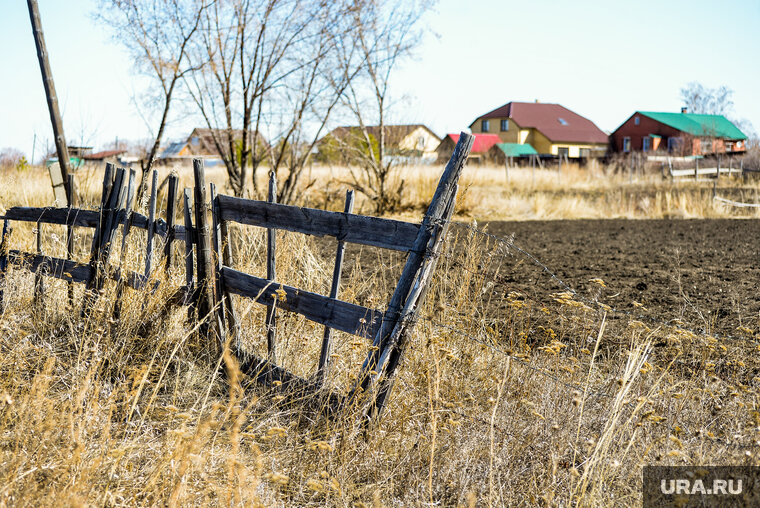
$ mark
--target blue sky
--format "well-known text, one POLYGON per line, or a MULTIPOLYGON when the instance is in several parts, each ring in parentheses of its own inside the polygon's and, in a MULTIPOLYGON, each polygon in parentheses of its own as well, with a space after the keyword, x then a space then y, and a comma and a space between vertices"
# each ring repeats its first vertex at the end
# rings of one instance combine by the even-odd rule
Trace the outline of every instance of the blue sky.
MULTIPOLYGON (((557 102, 594 121, 603 130, 612 131, 636 110, 679 111, 679 89, 692 80, 710 87, 725 85, 734 90, 735 116, 749 120, 760 131, 760 66, 755 62, 760 52, 760 1, 640 1, 636 2, 533 0, 529 2, 482 0, 467 3, 443 0, 424 18, 431 30, 413 59, 400 68, 393 84, 396 98, 392 121, 425 123, 440 135, 465 129, 477 116, 511 100, 557 102)), ((91 16, 98 3, 93 0, 38 0, 69 145, 84 141, 98 148, 119 139, 145 138, 152 134, 130 99, 141 87, 141 79, 134 76, 130 61, 106 28, 97 24, 91 16)), ((52 148, 52 134, 25 1, 3 0, 0 6, 0 61, 4 70, 0 82, 0 147, 17 147, 30 156, 36 132, 38 157, 47 142, 52 148)), ((178 136, 194 127, 176 121, 169 130, 169 137, 178 136)))

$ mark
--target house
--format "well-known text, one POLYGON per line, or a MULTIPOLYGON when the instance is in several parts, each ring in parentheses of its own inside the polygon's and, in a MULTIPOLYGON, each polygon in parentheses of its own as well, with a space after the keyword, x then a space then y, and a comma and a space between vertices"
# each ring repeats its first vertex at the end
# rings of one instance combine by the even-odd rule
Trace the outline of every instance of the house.
MULTIPOLYGON (((186 139, 169 143, 161 152, 158 159, 166 162, 183 160, 200 157, 205 159, 207 163, 220 163, 222 153, 226 154, 229 152, 228 133, 227 129, 195 128, 186 139), (218 150, 215 139, 219 142, 222 152, 218 150)), ((269 149, 266 141, 262 135, 252 131, 249 135, 249 146, 253 146, 254 139, 259 144, 259 148, 263 150, 269 149)), ((243 136, 243 130, 232 130, 234 147, 239 150, 243 136)))
MULTIPOLYGON (((498 135, 490 134, 475 134, 475 139, 467 161, 480 164, 489 160, 488 154, 490 149, 501 141, 498 135)), ((449 160, 459 139, 460 134, 447 134, 436 149, 438 163, 444 163, 449 160)))
POLYGON ((606 155, 608 144, 608 136, 589 120, 558 104, 536 102, 531 103, 525 102, 510 102, 478 117, 469 127, 474 134, 488 133, 498 136, 500 142, 524 145, 529 145, 539 154, 576 158, 599 157, 606 155))
POLYGON ((100 165, 104 163, 112 163, 121 166, 128 166, 122 155, 128 152, 125 150, 120 150, 107 150, 94 153, 89 153, 81 157, 84 162, 94 164, 100 165))
MULTIPOLYGON (((398 163, 430 163, 436 160, 436 148, 440 142, 440 138, 430 129, 426 126, 421 124, 410 124, 406 125, 383 125, 384 141, 384 155, 386 160, 398 163)), ((334 129, 317 142, 317 160, 324 162, 337 162, 350 163, 357 158, 348 153, 353 149, 368 153, 366 133, 369 137, 375 153, 378 149, 380 130, 379 126, 367 126, 363 129, 358 126, 342 126, 334 129)))
POLYGON ((745 153, 747 137, 735 125, 722 115, 712 115, 688 113, 685 107, 680 113, 637 111, 610 135, 612 149, 618 153, 666 151, 679 156, 709 155, 720 153, 745 153))

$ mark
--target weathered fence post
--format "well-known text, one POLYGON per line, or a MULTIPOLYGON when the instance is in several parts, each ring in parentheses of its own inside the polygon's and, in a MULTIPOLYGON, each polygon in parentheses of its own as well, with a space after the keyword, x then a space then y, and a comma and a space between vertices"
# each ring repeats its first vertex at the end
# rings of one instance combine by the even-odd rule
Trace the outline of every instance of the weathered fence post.
MULTIPOLYGON (((391 375, 402 354, 406 336, 414 322, 419 302, 427 282, 437 261, 436 251, 442 238, 440 234, 450 217, 456 192, 458 180, 473 144, 474 136, 462 132, 453 154, 445 169, 433 198, 424 217, 418 233, 378 331, 373 342, 373 346, 364 361, 360 375, 349 396, 349 401, 354 399, 358 393, 366 392, 370 385, 377 387, 377 382, 391 375), (389 365, 393 366, 389 371, 385 371, 389 365)), ((391 386, 380 387, 378 394, 383 394, 381 399, 376 396, 371 405, 370 412, 379 412, 391 386)))
MULTIPOLYGON (((43 275, 41 271, 45 269, 45 265, 42 262, 35 271, 35 277, 33 299, 34 306, 37 308, 41 308, 44 290, 43 275)), ((36 224, 36 251, 38 256, 42 256, 42 235, 41 224, 38 220, 36 224)))
POLYGON ((194 203, 196 224, 197 260, 198 285, 200 296, 198 303, 198 316, 201 323, 200 329, 202 338, 211 338, 210 325, 217 321, 210 313, 215 312, 214 305, 214 273, 210 242, 210 230, 207 213, 207 199, 204 164, 202 159, 193 159, 195 185, 194 194, 194 203))
MULTIPOLYGON (((276 363, 276 308, 277 298, 275 298, 272 305, 267 307, 266 320, 268 358, 270 362, 276 363)), ((267 228, 267 280, 273 282, 276 277, 275 255, 276 247, 276 230, 272 228, 267 228)), ((276 178, 274 172, 270 171, 269 175, 268 196, 268 202, 273 203, 277 203, 276 178)))
POLYGON ((192 313, 193 309, 193 299, 195 282, 194 281, 194 271, 193 266, 194 262, 193 255, 193 245, 195 242, 195 236, 191 214, 191 202, 190 189, 185 188, 183 195, 185 235, 185 267, 186 279, 185 298, 184 303, 190 305, 188 311, 189 317, 192 313))
POLYGON ((172 262, 172 245, 175 238, 176 205, 178 185, 178 179, 177 175, 172 173, 169 178, 166 215, 167 213, 167 232, 166 243, 164 248, 165 264, 165 269, 167 272, 170 270, 172 262))
POLYGON ((213 313, 217 320, 217 327, 219 331, 222 342, 226 342, 226 338, 224 324, 224 318, 227 314, 226 301, 223 292, 223 282, 220 273, 222 264, 220 253, 220 222, 221 216, 218 210, 218 201, 216 198, 216 188, 214 183, 210 183, 210 200, 212 207, 212 245, 215 280, 215 295, 214 304, 218 309, 213 313))
POLYGON ((152 173, 152 183, 149 203, 147 227, 147 236, 146 255, 144 276, 146 283, 149 278, 152 264, 153 241, 155 232, 155 217, 158 180, 158 172, 154 169, 152 173))
POLYGON ((697 158, 695 158, 695 171, 694 173, 695 181, 698 180, 699 163, 699 159, 697 158))
POLYGON ((113 312, 113 316, 114 320, 119 320, 121 314, 123 289, 126 283, 127 271, 125 268, 127 249, 127 239, 133 222, 132 209, 132 202, 134 195, 136 170, 130 168, 128 179, 123 221, 122 238, 119 257, 119 272, 120 276, 117 282, 116 295, 113 312))
POLYGON ((4 310, 5 306, 4 295, 5 291, 6 275, 8 260, 8 241, 10 233, 9 222, 6 218, 3 222, 2 237, 0 240, 0 312, 4 310))
MULTIPOLYGON (((318 367, 316 376, 318 383, 322 384, 327 374, 331 360, 330 356, 332 349, 332 328, 325 326, 318 367)), ((340 280, 342 272, 342 267, 345 250, 345 245, 342 240, 338 240, 337 248, 330 294, 330 298, 337 299, 340 285, 340 280)), ((347 190, 344 211, 347 214, 352 212, 354 201, 354 190, 347 190)))

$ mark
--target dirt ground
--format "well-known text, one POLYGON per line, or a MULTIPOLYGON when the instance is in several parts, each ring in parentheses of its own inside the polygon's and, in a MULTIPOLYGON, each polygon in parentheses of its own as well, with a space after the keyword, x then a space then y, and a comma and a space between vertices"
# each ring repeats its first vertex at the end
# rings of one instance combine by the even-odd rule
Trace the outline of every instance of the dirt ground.
MULTIPOLYGON (((499 236, 514 236, 514 243, 532 254, 581 295, 591 297, 601 292, 598 300, 618 309, 660 320, 683 319, 685 327, 725 335, 738 335, 737 327, 743 326, 756 331, 760 326, 760 265, 758 255, 760 248, 760 220, 728 219, 688 220, 582 220, 560 221, 496 222, 488 223, 488 231, 499 236), (602 279, 608 287, 602 288, 589 280, 596 278, 602 279)), ((539 301, 547 301, 562 288, 537 266, 518 253, 498 281, 539 301)))

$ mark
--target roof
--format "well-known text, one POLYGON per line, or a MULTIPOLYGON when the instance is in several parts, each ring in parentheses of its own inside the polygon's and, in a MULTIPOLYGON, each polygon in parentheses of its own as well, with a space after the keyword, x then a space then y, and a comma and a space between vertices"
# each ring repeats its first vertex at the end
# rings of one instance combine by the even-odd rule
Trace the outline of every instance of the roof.
POLYGON ((108 150, 99 152, 85 155, 80 158, 87 160, 102 160, 107 158, 116 156, 121 154, 126 153, 126 150, 108 150))
POLYGON ((533 155, 538 153, 530 144, 508 143, 499 143, 494 145, 503 152, 506 156, 511 157, 517 157, 527 155, 533 155))
POLYGON ((608 136, 589 120, 558 104, 544 103, 510 102, 481 116, 476 120, 492 118, 511 118, 520 128, 535 128, 553 142, 588 143, 597 144, 608 143, 608 136))
MULTIPOLYGON (((492 134, 474 134, 475 139, 470 153, 485 153, 492 147, 500 142, 501 140, 498 135, 492 134)), ((446 137, 451 139, 454 143, 458 142, 460 135, 458 134, 448 134, 446 137)))
MULTIPOLYGON (((441 139, 429 128, 422 124, 406 124, 402 125, 384 125, 385 143, 391 145, 395 145, 399 144, 409 135, 420 128, 426 130, 438 140, 441 139)), ((362 130, 361 126, 341 126, 332 130, 328 135, 338 139, 343 139, 351 135, 360 135, 362 130)), ((365 126, 367 133, 377 139, 379 134, 379 126, 365 126)))
POLYGON ((637 113, 648 117, 678 130, 694 136, 706 136, 722 138, 734 140, 744 140, 748 137, 738 129, 732 122, 722 115, 716 115, 685 113, 657 112, 638 111, 637 113))
MULTIPOLYGON (((223 149, 227 149, 226 143, 228 129, 195 128, 184 143, 188 145, 191 155, 220 155, 216 147, 214 140, 214 135, 219 140, 223 149), (198 143, 193 143, 195 137, 198 143)), ((255 138, 261 143, 267 143, 262 135, 254 131, 249 131, 249 138, 251 145, 255 138)), ((232 129, 232 136, 233 140, 242 140, 243 136, 243 130, 239 129, 232 129)))
POLYGON ((163 150, 158 158, 165 159, 178 157, 179 153, 186 144, 186 141, 175 141, 177 142, 172 142, 167 146, 163 150))

